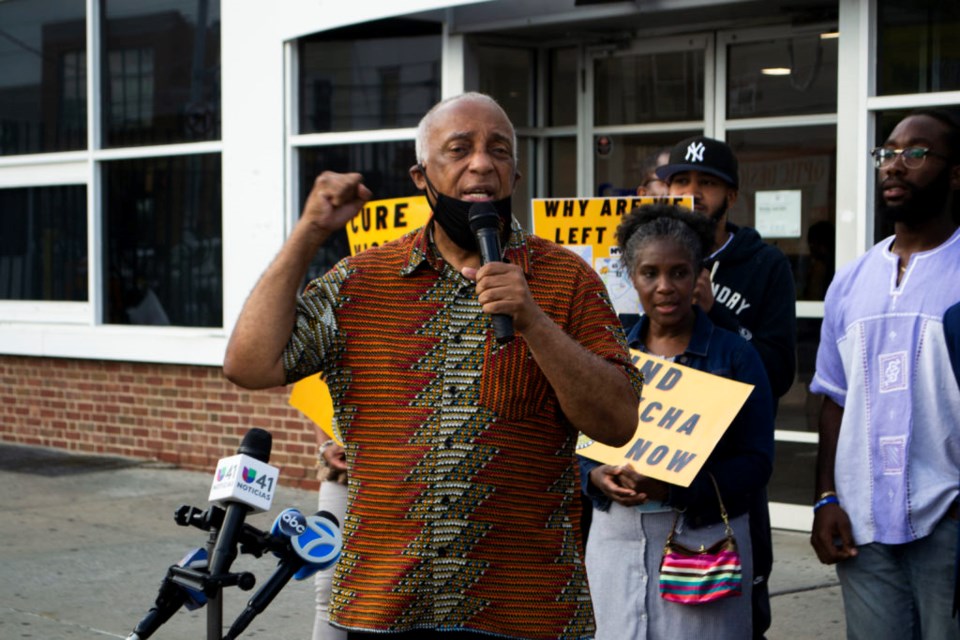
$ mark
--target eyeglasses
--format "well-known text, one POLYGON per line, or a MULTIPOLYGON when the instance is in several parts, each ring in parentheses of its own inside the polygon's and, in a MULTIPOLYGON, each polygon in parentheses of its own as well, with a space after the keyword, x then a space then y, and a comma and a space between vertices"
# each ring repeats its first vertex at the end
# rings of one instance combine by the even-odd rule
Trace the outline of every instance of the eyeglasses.
POLYGON ((917 169, 922 166, 926 157, 931 156, 946 159, 946 156, 933 152, 929 149, 924 147, 909 147, 901 149, 896 149, 885 147, 877 147, 870 152, 874 159, 875 166, 877 169, 889 167, 893 164, 898 156, 901 157, 904 166, 909 169, 917 169))

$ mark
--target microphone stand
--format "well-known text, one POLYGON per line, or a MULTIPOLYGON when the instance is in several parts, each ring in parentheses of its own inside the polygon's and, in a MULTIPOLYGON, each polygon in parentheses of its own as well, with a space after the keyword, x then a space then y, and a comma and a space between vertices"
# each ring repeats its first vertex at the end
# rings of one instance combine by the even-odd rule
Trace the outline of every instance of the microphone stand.
POLYGON ((244 435, 236 456, 223 459, 217 465, 224 464, 224 472, 217 471, 209 500, 223 504, 226 509, 215 506, 206 511, 184 504, 175 511, 174 518, 179 526, 194 526, 210 533, 205 549, 207 557, 206 567, 171 565, 162 584, 156 605, 128 639, 144 640, 168 619, 188 598, 189 592, 203 593, 207 606, 207 640, 221 640, 223 631, 223 614, 222 591, 224 587, 238 586, 245 591, 252 589, 257 580, 251 572, 230 573, 230 567, 237 555, 238 545, 241 553, 250 553, 259 558, 267 549, 277 550, 282 546, 276 538, 245 523, 246 514, 253 510, 263 511, 270 507, 278 470, 268 464, 272 440, 271 435, 262 429, 253 428, 244 435), (256 498, 242 497, 237 493, 239 465, 243 465, 244 481, 250 483, 259 474, 258 482, 263 488, 265 480, 269 480, 269 490, 256 498), (167 616, 162 618, 153 611, 167 616))
MULTIPOLYGON (((220 581, 221 575, 215 576, 211 574, 208 579, 206 592, 208 600, 207 605, 207 640, 220 640, 222 631, 223 619, 223 611, 222 588, 220 581)), ((207 545, 208 557, 212 559, 212 555, 216 546, 219 530, 211 529, 207 545)), ((208 565, 208 569, 213 569, 208 565)))
MULTIPOLYGON (((255 586, 256 578, 251 572, 229 573, 226 567, 215 574, 209 572, 213 569, 208 565, 208 571, 199 571, 184 567, 172 566, 169 570, 171 581, 183 587, 201 591, 207 596, 207 640, 220 640, 223 636, 223 606, 222 587, 237 586, 244 591, 249 591, 255 586)), ((215 506, 206 511, 187 505, 182 505, 175 513, 175 522, 181 526, 193 526, 210 532, 207 545, 208 558, 212 558, 212 554, 222 527, 224 510, 215 506)), ((267 551, 281 549, 286 543, 244 522, 238 537, 241 553, 251 554, 259 558, 267 551)), ((237 554, 231 549, 228 554, 231 560, 237 554)))

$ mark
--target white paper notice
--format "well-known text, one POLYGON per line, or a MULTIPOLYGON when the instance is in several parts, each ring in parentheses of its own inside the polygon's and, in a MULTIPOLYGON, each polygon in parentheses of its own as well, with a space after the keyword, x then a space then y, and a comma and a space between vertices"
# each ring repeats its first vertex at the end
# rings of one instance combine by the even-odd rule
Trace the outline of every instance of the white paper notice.
POLYGON ((606 287, 616 312, 620 314, 638 314, 640 309, 640 303, 636 290, 622 266, 620 259, 616 258, 597 258, 595 262, 595 268, 606 287))
POLYGON ((758 191, 755 195, 755 228, 763 238, 801 238, 801 212, 802 190, 778 190, 776 191, 758 191))

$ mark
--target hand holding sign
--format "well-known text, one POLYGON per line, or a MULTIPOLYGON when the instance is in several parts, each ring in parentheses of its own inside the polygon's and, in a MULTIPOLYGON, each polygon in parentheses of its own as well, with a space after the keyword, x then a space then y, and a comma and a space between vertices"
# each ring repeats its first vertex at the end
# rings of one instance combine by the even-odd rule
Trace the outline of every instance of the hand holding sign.
POLYGON ((618 466, 602 465, 593 469, 590 473, 591 483, 597 487, 610 499, 624 506, 634 506, 645 503, 650 500, 656 500, 663 501, 668 497, 669 489, 667 484, 659 480, 641 475, 628 464, 618 466))

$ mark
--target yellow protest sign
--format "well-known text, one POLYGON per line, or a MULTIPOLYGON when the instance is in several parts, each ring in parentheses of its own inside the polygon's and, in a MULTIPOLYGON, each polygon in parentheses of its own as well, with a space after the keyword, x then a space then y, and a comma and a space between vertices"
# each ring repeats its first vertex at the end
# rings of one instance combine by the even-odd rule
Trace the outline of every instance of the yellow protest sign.
POLYGON ((678 204, 693 209, 693 196, 633 196, 635 197, 533 199, 533 233, 567 247, 590 247, 592 257, 603 258, 611 256, 611 248, 616 245, 615 232, 623 216, 639 206, 659 202, 678 204))
POLYGON ((378 246, 395 239, 426 224, 431 212, 425 196, 410 197, 381 200, 368 202, 363 208, 346 226, 347 234, 352 256, 371 247, 378 246))
POLYGON ((641 205, 664 202, 693 208, 693 196, 632 196, 634 197, 532 199, 533 229, 535 234, 558 243, 575 252, 597 271, 606 287, 612 303, 617 313, 628 314, 638 313, 640 308, 639 300, 633 285, 621 267, 615 236, 616 229, 624 215, 641 205))
POLYGON ((310 419, 328 435, 340 444, 339 438, 335 435, 332 428, 333 416, 333 405, 331 395, 328 387, 318 375, 314 375, 294 383, 289 399, 289 404, 298 410, 310 419))
POLYGON ((641 474, 684 487, 689 486, 751 393, 753 386, 700 371, 632 350, 633 362, 644 375, 645 381, 640 404, 637 430, 631 441, 623 447, 615 448, 594 441, 581 434, 577 446, 577 454, 603 463, 617 466, 629 463, 641 474))
MULTIPOLYGON (((425 196, 410 197, 370 201, 363 208, 346 226, 351 255, 393 240, 426 224, 431 212, 425 196)), ((305 415, 334 440, 342 444, 332 428, 333 416, 333 404, 329 389, 320 376, 315 375, 294 383, 288 403, 305 415)))

